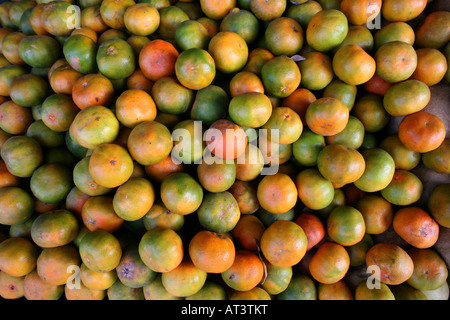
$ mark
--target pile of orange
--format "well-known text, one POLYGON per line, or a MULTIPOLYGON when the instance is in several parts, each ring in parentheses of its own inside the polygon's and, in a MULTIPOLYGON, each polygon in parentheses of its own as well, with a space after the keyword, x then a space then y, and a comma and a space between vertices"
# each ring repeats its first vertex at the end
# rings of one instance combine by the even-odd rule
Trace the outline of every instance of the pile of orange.
POLYGON ((415 300, 445 300, 449 298, 450 158, 449 122, 450 104, 450 10, 446 1, 432 0, 222 0, 11 0, 0 3, 0 296, 5 299, 54 300, 415 300), (430 108, 439 91, 446 100, 430 108))

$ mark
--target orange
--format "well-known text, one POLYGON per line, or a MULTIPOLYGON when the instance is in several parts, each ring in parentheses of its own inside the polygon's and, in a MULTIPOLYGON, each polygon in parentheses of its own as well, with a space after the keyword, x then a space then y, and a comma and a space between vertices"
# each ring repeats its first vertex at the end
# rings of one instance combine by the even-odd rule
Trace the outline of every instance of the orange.
POLYGON ((320 218, 315 215, 311 213, 302 213, 294 220, 304 231, 307 238, 307 251, 308 251, 321 242, 325 235, 325 228, 320 218))
POLYGON ((412 45, 402 41, 394 41, 383 44, 377 51, 374 56, 376 63, 376 74, 384 80, 388 82, 394 83, 406 80, 413 74, 417 66, 417 54, 412 45))
POLYGON ((253 73, 259 76, 261 73, 261 69, 265 62, 266 62, 274 57, 274 55, 268 50, 264 48, 256 48, 252 50, 251 50, 249 54, 248 60, 243 70, 244 71, 252 72, 253 73))
POLYGON ((256 253, 246 250, 241 250, 236 251, 235 259, 231 267, 222 273, 221 272, 221 276, 224 282, 231 288, 235 290, 242 291, 246 291, 250 290, 254 288, 260 283, 263 278, 264 272, 264 267, 262 262, 256 253))
POLYGON ((171 211, 183 215, 187 215, 196 211, 202 203, 203 199, 203 190, 200 184, 189 174, 185 172, 177 172, 172 174, 163 181, 161 185, 160 192, 161 199, 166 207, 171 211))
POLYGON ((438 148, 442 144, 445 139, 446 133, 445 123, 437 116, 431 113, 423 111, 419 111, 405 116, 398 127, 398 136, 400 140, 408 149, 421 153, 429 152, 438 148))
POLYGON ((20 105, 16 103, 11 100, 5 102, 0 105, 0 128, 7 133, 14 135, 25 134, 28 128, 34 120, 31 112, 30 108, 25 107, 20 105))
POLYGON ((81 214, 82 208, 87 200, 91 197, 90 196, 81 191, 78 187, 74 186, 69 193, 66 198, 65 205, 68 210, 75 213, 79 217, 81 217, 81 214))
POLYGON ((348 122, 349 116, 349 110, 346 105, 336 98, 324 97, 325 98, 320 98, 311 103, 306 110, 305 117, 306 123, 311 130, 319 135, 328 136, 336 135, 337 134, 344 130, 348 122))
POLYGON ((327 219, 327 233, 330 238, 337 243, 344 246, 352 246, 360 242, 363 238, 365 234, 366 228, 364 219, 361 213, 356 209, 350 206, 338 206, 332 210, 327 219))
POLYGON ((368 93, 372 93, 383 97, 386 92, 392 85, 390 82, 386 81, 379 76, 375 73, 371 79, 364 84, 365 89, 368 93))
POLYGON ((151 165, 145 165, 145 171, 148 177, 158 182, 161 182, 171 174, 176 172, 180 172, 184 170, 184 166, 183 162, 177 163, 174 162, 171 155, 168 155, 166 158, 155 164, 151 165))
POLYGON ((85 226, 91 231, 100 230, 104 230, 112 233, 118 230, 122 227, 124 220, 116 214, 114 210, 113 203, 113 198, 108 196, 95 196, 89 198, 83 206, 81 214, 82 219, 85 226))
POLYGON ((305 233, 301 227, 294 222, 286 220, 280 220, 272 223, 264 232, 261 237, 260 243, 261 245, 261 250, 265 258, 273 265, 280 267, 289 267, 297 264, 304 256, 307 250, 307 238, 305 233))
POLYGON ((211 38, 208 47, 208 51, 214 60, 217 70, 228 74, 238 72, 244 67, 247 62, 249 52, 248 51, 248 47, 244 39, 236 33, 228 31, 221 31, 211 38))
POLYGON ((294 19, 287 17, 280 17, 271 21, 266 28, 264 38, 268 49, 276 56, 283 55, 292 56, 297 53, 302 49, 304 41, 304 33, 300 24, 294 19))
POLYGON ((271 297, 268 292, 264 289, 260 287, 256 287, 248 291, 234 291, 232 295, 230 296, 230 300, 271 300, 271 297))
POLYGON ((193 90, 200 90, 210 85, 214 79, 216 74, 216 66, 215 61, 208 51, 198 48, 191 48, 182 52, 176 61, 175 68, 176 77, 181 84, 186 87, 193 90))
POLYGON ((288 175, 281 173, 275 173, 277 174, 265 176, 259 183, 257 189, 257 194, 258 200, 262 208, 274 214, 285 213, 294 207, 297 202, 298 194, 296 186, 292 179, 288 175))
POLYGON ((165 228, 169 228, 175 231, 180 231, 184 225, 185 219, 183 215, 174 213, 169 210, 158 200, 158 203, 154 203, 151 209, 146 213, 142 219, 144 226, 146 230, 150 230, 158 227, 165 228))
POLYGON ((371 247, 366 254, 366 265, 369 266, 373 265, 379 267, 380 271, 380 281, 385 284, 390 285, 398 285, 408 280, 413 273, 414 269, 413 261, 406 251, 397 245, 389 243, 378 243, 371 247))
POLYGON ((411 278, 406 281, 411 286, 419 290, 435 290, 444 285, 448 276, 448 270, 444 261, 438 253, 433 249, 424 249, 412 248, 407 251, 414 263, 414 271, 411 278))
POLYGON ((386 231, 392 224, 394 213, 393 205, 378 195, 372 194, 366 194, 356 203, 355 207, 363 216, 366 227, 366 234, 380 234, 386 231))
POLYGON ((421 153, 411 150, 405 147, 397 135, 391 135, 386 137, 380 142, 379 147, 385 150, 391 155, 394 160, 396 169, 410 170, 416 167, 420 163, 421 157, 421 153))
POLYGON ((179 54, 178 50, 170 43, 164 40, 157 39, 151 41, 144 45, 139 55, 139 66, 146 77, 152 81, 156 81, 161 78, 167 76, 175 75, 175 64, 179 54))
POLYGON ((287 0, 254 0, 250 2, 250 10, 258 19, 263 21, 268 22, 282 16, 287 6, 287 0))
POLYGON ((40 16, 46 3, 39 3, 32 9, 30 14, 29 21, 30 25, 34 32, 38 35, 47 35, 48 33, 43 26, 40 16))
POLYGON ((374 192, 382 190, 390 183, 394 175, 395 167, 394 159, 384 150, 380 148, 371 148, 362 151, 365 163, 365 169, 363 175, 353 183, 360 189, 367 192, 374 192))
POLYGON ((126 29, 135 35, 143 36, 147 36, 155 32, 159 26, 160 22, 160 16, 158 10, 152 5, 148 3, 137 3, 126 8, 124 15, 124 24, 126 29))
POLYGON ((215 20, 222 20, 236 5, 236 0, 224 0, 226 1, 218 0, 200 0, 200 6, 203 13, 208 17, 215 20))
POLYGON ((408 243, 417 248, 423 249, 432 247, 438 239, 439 235, 439 225, 426 211, 418 207, 411 206, 406 208, 402 208, 395 213, 393 221, 393 227, 395 232, 408 243))
POLYGON ((236 225, 240 219, 241 213, 237 201, 229 191, 223 191, 225 192, 207 193, 197 211, 197 215, 199 223, 204 229, 218 233, 223 233, 230 232, 236 225))
POLYGON ((400 170, 395 170, 394 175, 391 181, 388 186, 381 190, 381 194, 386 200, 395 205, 407 206, 413 204, 421 198, 423 190, 423 184, 421 180, 413 173, 409 171, 398 169, 400 170))
POLYGON ((210 273, 221 273, 230 268, 234 261, 235 255, 235 248, 232 240, 228 237, 211 231, 204 230, 195 234, 189 244, 189 255, 194 265, 201 270, 210 273))
POLYGON ((319 284, 318 289, 318 300, 353 300, 353 292, 343 280, 337 282, 332 284, 319 284))
POLYGON ((132 158, 126 149, 116 144, 101 144, 95 148, 91 155, 89 162, 89 172, 95 181, 102 186, 109 188, 114 188, 119 186, 126 182, 131 176, 134 166, 132 158))
POLYGON ((288 107, 275 107, 272 111, 270 116, 266 122, 262 125, 261 129, 264 130, 261 134, 260 138, 267 139, 279 144, 283 145, 287 144, 291 144, 298 140, 303 130, 303 124, 299 115, 293 110, 288 107))
POLYGON ((419 80, 411 79, 392 85, 385 93, 383 100, 383 105, 386 111, 392 116, 400 117, 420 111, 426 107, 431 99, 431 92, 427 84, 419 80))
POLYGON ((49 284, 43 280, 39 275, 36 270, 35 270, 26 275, 23 283, 23 287, 24 297, 28 300, 59 300, 64 292, 64 285, 53 285, 49 284))
POLYGON ((257 211, 260 206, 258 201, 257 196, 256 186, 253 181, 246 181, 236 180, 233 184, 228 190, 231 193, 238 203, 239 208, 240 212, 244 215, 251 214, 257 211))
POLYGON ((92 290, 105 290, 112 286, 117 279, 117 273, 115 269, 108 272, 96 272, 91 270, 83 263, 81 263, 80 270, 80 278, 83 284, 88 288, 92 290))
POLYGON ((19 186, 20 180, 20 178, 10 173, 7 167, 5 162, 2 160, 0 162, 0 188, 9 187, 19 186))
POLYGON ((110 28, 119 30, 125 28, 124 17, 125 13, 128 7, 136 4, 133 0, 106 0, 101 2, 100 7, 100 11, 102 19, 110 28))
POLYGON ((261 77, 267 94, 276 98, 286 98, 298 88, 301 82, 301 73, 297 63, 287 56, 282 55, 280 56, 276 56, 264 63, 261 69, 261 77))
POLYGON ((316 97, 310 90, 303 88, 298 88, 287 97, 282 100, 282 106, 291 108, 293 110, 299 115, 301 120, 303 124, 306 124, 305 114, 307 109, 311 103, 318 99, 316 97))
POLYGON ((447 196, 448 192, 450 188, 450 184, 446 183, 437 186, 433 189, 429 197, 427 204, 429 212, 435 220, 437 222, 444 227, 448 228, 450 225, 450 216, 449 212, 450 202, 447 196))
POLYGON ((416 41, 415 43, 418 48, 430 48, 441 49, 445 47, 448 42, 450 38, 446 26, 445 28, 446 22, 449 17, 449 12, 446 10, 440 10, 431 12, 427 15, 423 21, 417 29, 415 35, 416 41))
POLYGON ((69 286, 65 286, 64 292, 66 300, 102 300, 106 297, 106 292, 103 290, 92 290, 88 288, 82 283, 81 283, 79 289, 74 290, 69 288, 69 286))
POLYGON ((143 72, 138 67, 133 73, 132 75, 127 78, 127 88, 130 89, 138 89, 143 90, 148 93, 151 94, 151 90, 153 86, 154 82, 146 78, 143 72))
POLYGON ((169 41, 174 40, 176 30, 179 24, 190 19, 188 14, 181 8, 173 5, 170 5, 159 9, 160 17, 160 24, 157 30, 157 34, 163 39, 169 41))
POLYGON ((318 156, 317 163, 317 167, 322 175, 333 183, 341 185, 348 184, 356 181, 363 175, 366 166, 364 158, 361 153, 354 149, 341 144, 331 144, 333 145, 328 145, 321 150, 318 156))
POLYGON ((86 233, 82 238, 79 246, 79 250, 82 261, 89 269, 95 272, 107 273, 115 269, 119 265, 122 253, 121 245, 118 239, 112 234, 103 230, 96 230, 86 233))
POLYGON ((71 95, 73 87, 78 79, 84 75, 74 69, 69 65, 64 65, 55 69, 50 75, 49 71, 49 78, 50 76, 49 82, 52 89, 57 93, 71 95))
POLYGON ((208 163, 203 160, 197 167, 197 173, 199 181, 203 188, 210 192, 222 192, 228 190, 232 186, 236 179, 236 166, 233 161, 233 163, 208 163))
POLYGON ((312 90, 321 90, 328 86, 333 79, 334 75, 332 64, 332 61, 329 56, 321 52, 311 51, 303 54, 305 60, 299 61, 298 64, 302 77, 301 82, 301 86, 307 89, 312 90))
POLYGON ((77 106, 81 109, 91 106, 108 106, 113 100, 114 92, 114 88, 110 80, 104 76, 100 74, 88 74, 77 79, 72 88, 72 96, 73 100, 77 106))
POLYGON ((235 96, 231 99, 228 110, 231 119, 238 125, 251 128, 258 128, 266 124, 272 114, 272 105, 270 99, 262 93, 258 92, 246 92, 235 96))
POLYGON ((156 121, 144 121, 134 127, 131 132, 128 139, 128 149, 130 154, 135 161, 144 166, 156 164, 165 159, 169 156, 173 146, 172 136, 168 128, 164 125, 156 121))
POLYGON ((325 242, 320 245, 316 252, 312 256, 309 263, 309 270, 313 278, 320 283, 327 284, 332 284, 337 282, 344 278, 350 266, 350 259, 346 250, 342 245, 332 242, 325 242))
POLYGON ((242 6, 235 6, 225 17, 220 23, 219 27, 220 31, 228 31, 235 32, 241 36, 245 40, 247 44, 253 44, 258 37, 260 28, 260 25, 258 20, 253 13, 246 9, 242 6))
POLYGON ((155 196, 155 191, 151 182, 142 177, 137 177, 135 178, 131 178, 117 189, 113 199, 113 207, 118 216, 127 221, 135 221, 143 217, 151 208, 154 202, 155 196))
POLYGON ((300 200, 307 208, 314 210, 320 210, 325 208, 331 204, 335 195, 335 191, 332 182, 322 176, 322 175, 317 168, 308 168, 303 170, 298 173, 295 179, 295 183, 298 191, 298 195, 300 200))
POLYGON ((21 32, 16 31, 7 34, 3 37, 2 44, 2 53, 5 58, 12 64, 17 66, 21 66, 25 65, 25 63, 19 54, 19 49, 18 49, 20 41, 27 36, 21 32))
POLYGON ((126 127, 133 128, 138 124, 144 121, 153 121, 156 117, 157 109, 154 101, 150 94, 141 89, 130 89, 121 93, 117 99, 115 105, 115 113, 119 121, 126 127))
POLYGON ((45 248, 40 254, 37 260, 37 272, 41 279, 49 284, 54 285, 65 285, 71 275, 71 273, 66 272, 70 266, 78 266, 81 262, 81 260, 77 249, 70 245, 53 248, 45 248))
POLYGON ((90 38, 95 42, 97 42, 98 38, 98 36, 96 32, 92 29, 87 27, 81 27, 77 29, 74 29, 71 34, 72 35, 74 35, 79 34, 84 35, 90 38))
POLYGON ((242 94, 252 92, 264 93, 264 86, 260 77, 256 74, 252 72, 248 71, 242 71, 237 73, 231 78, 230 83, 230 93, 232 97, 242 94))
POLYGON ((192 295, 198 292, 202 288, 205 283, 207 276, 207 272, 200 269, 195 266, 191 260, 185 259, 174 269, 170 271, 162 273, 161 277, 162 283, 167 292, 174 296, 179 297, 184 297, 192 295))
POLYGON ((89 167, 90 155, 80 160, 75 166, 73 171, 74 173, 74 183, 77 188, 82 192, 90 196, 104 195, 108 193, 111 189, 102 186, 96 183, 89 172, 89 167))
POLYGON ((1 270, 11 276, 18 277, 24 276, 31 272, 35 269, 40 251, 34 242, 28 239, 20 237, 14 237, 5 240, 0 243, 0 266, 1 270))
POLYGON ((344 13, 335 9, 324 9, 324 10, 317 12, 310 21, 306 30, 306 39, 310 47, 316 51, 325 52, 333 49, 343 42, 348 33, 348 20, 344 13))
POLYGON ((413 79, 420 80, 430 87, 435 85, 442 81, 445 75, 448 68, 448 64, 446 59, 443 53, 438 50, 434 48, 421 48, 416 50, 418 60, 416 69, 410 78, 413 79))
POLYGON ((267 269, 267 274, 261 287, 265 290, 272 295, 277 295, 281 293, 287 289, 292 279, 294 271, 292 267, 278 267, 271 264, 266 260, 264 260, 265 265, 267 269))
POLYGON ((371 79, 375 73, 376 69, 376 62, 371 56, 358 45, 350 44, 342 47, 336 52, 333 58, 333 69, 337 77, 348 84, 355 85, 360 85, 365 83, 371 79))
POLYGON ((384 18, 389 21, 409 21, 419 16, 424 10, 427 5, 428 1, 426 0, 411 0, 413 1, 405 0, 384 0, 383 3, 382 9, 381 11, 384 18))
POLYGON ((82 9, 81 13, 80 20, 81 27, 88 27, 100 34, 108 29, 108 27, 103 20, 100 13, 100 5, 94 5, 82 9))
POLYGON ((377 132, 385 128, 388 123, 390 119, 389 115, 383 105, 383 101, 381 97, 372 93, 370 93, 363 96, 357 100, 352 110, 354 116, 360 120, 363 125, 366 132, 377 132))
POLYGON ((233 238, 238 246, 239 249, 244 249, 252 251, 257 251, 259 247, 260 240, 263 233, 266 228, 259 218, 254 215, 248 214, 246 215, 241 215, 241 216, 238 222, 231 232, 233 238))
POLYGON ((6 272, 0 272, 0 296, 5 299, 18 299, 22 297, 23 297, 23 285, 24 277, 16 277, 8 275, 6 272))
POLYGON ((184 255, 183 242, 180 236, 176 232, 171 229, 159 228, 155 228, 147 231, 141 238, 138 249, 140 257, 145 264, 152 270, 156 272, 168 272, 175 269, 182 262, 184 255))

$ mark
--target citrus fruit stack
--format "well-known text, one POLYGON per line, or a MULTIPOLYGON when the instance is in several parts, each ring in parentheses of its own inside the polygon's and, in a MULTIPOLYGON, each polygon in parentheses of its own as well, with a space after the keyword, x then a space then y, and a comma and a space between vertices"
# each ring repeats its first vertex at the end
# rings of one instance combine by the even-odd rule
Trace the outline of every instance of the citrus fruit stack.
POLYGON ((228 300, 371 300, 448 299, 450 204, 449 90, 450 14, 442 0, 318 0, 314 1, 260 0, 75 0, 63 1, 19 0, 0 3, 0 296, 5 299, 67 300, 228 300))

